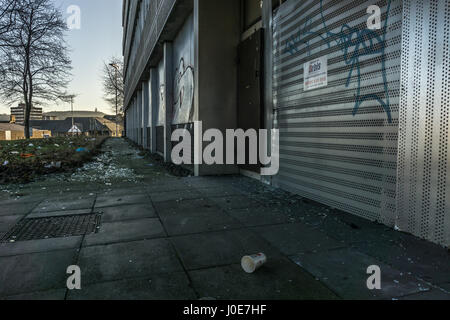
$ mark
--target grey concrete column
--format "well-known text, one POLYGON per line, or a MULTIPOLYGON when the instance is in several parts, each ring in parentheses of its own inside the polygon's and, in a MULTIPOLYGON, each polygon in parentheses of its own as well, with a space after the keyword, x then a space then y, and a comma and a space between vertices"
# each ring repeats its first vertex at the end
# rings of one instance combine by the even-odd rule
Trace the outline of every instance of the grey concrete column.
POLYGON ((134 142, 137 143, 137 129, 136 131, 137 123, 137 113, 136 115, 137 108, 137 104, 136 97, 134 97, 133 100, 133 128, 134 142))
POLYGON ((142 95, 142 88, 137 91, 137 128, 138 140, 137 144, 142 146, 142 139, 143 141, 142 132, 142 124, 143 120, 142 109, 143 102, 142 95))
POLYGON ((133 97, 130 101, 130 137, 133 142, 134 140, 134 101, 133 97))
POLYGON ((158 83, 158 71, 155 67, 150 70, 150 109, 150 121, 151 131, 150 136, 151 140, 150 149, 152 153, 157 153, 156 134, 156 130, 158 118, 158 96, 159 92, 158 83))
POLYGON ((173 52, 172 43, 168 42, 164 42, 164 67, 165 99, 164 98, 166 108, 165 113, 165 119, 164 142, 164 158, 166 162, 171 162, 172 144, 171 140, 172 130, 173 108, 173 56, 173 52))
POLYGON ((149 118, 150 110, 149 89, 149 81, 144 81, 142 84, 142 88, 143 110, 143 131, 144 133, 143 146, 146 150, 147 149, 149 148, 149 144, 150 138, 148 135, 148 129, 147 129, 150 125, 149 118))
MULTIPOLYGON (((240 0, 219 1, 203 0, 194 0, 194 64, 195 70, 194 74, 195 84, 194 96, 195 120, 202 121, 203 131, 214 128, 221 130, 224 136, 227 129, 235 129, 237 125, 237 90, 238 68, 237 64, 238 46, 240 39, 240 0)), ((194 169, 195 175, 233 174, 238 173, 238 166, 226 165, 214 165, 210 166, 195 164, 194 169)), ((202 136, 195 136, 196 141, 201 141, 202 136)), ((199 160, 203 149, 204 145, 198 152, 199 160)))

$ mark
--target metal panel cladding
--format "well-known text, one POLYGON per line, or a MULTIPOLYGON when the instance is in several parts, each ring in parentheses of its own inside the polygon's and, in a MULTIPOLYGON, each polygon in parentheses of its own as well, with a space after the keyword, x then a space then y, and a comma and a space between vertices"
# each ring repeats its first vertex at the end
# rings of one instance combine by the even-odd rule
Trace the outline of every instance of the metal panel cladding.
POLYGON ((404 7, 402 77, 398 169, 398 216, 396 221, 398 229, 446 246, 450 246, 450 127, 449 123, 450 109, 450 0, 404 0, 404 7))

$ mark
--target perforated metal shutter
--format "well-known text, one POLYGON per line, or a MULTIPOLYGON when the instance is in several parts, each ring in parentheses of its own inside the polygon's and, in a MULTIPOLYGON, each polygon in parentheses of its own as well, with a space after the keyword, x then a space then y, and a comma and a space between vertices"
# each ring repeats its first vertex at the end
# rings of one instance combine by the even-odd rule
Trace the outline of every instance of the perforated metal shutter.
POLYGON ((280 173, 273 179, 276 185, 309 198, 357 215, 393 226, 395 222, 396 202, 396 181, 398 134, 398 117, 402 22, 402 0, 383 1, 343 0, 330 1, 310 0, 306 1, 287 1, 277 10, 273 21, 274 43, 274 126, 280 129, 280 173), (303 64, 326 55, 328 63, 328 86, 304 92, 303 64), (370 16, 367 12, 370 5, 377 5, 381 10, 381 30, 368 30, 368 21, 370 16))
POLYGON ((400 118, 398 174, 398 218, 397 225, 399 229, 440 244, 450 247, 450 127, 449 123, 450 109, 450 0, 404 0, 404 29, 402 71, 401 107, 400 118))

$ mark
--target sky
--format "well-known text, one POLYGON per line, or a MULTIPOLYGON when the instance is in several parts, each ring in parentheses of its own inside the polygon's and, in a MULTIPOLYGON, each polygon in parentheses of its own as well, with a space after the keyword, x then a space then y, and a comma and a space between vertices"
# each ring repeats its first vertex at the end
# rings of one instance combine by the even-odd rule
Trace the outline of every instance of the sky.
MULTIPOLYGON (((96 107, 99 111, 112 114, 111 109, 103 98, 102 83, 101 78, 103 63, 108 60, 113 56, 122 57, 122 0, 54 0, 56 7, 60 8, 66 20, 72 15, 66 11, 70 6, 75 5, 79 7, 81 15, 80 23, 80 29, 72 29, 67 32, 66 40, 70 48, 70 54, 72 61, 72 81, 67 90, 69 93, 73 93, 77 95, 74 105, 74 110, 94 111, 96 107)), ((50 102, 47 106, 44 106, 44 112, 53 111, 70 111, 70 105, 61 102, 55 103, 50 102)), ((0 103, 0 114, 10 114, 9 106, 5 106, 0 103)))

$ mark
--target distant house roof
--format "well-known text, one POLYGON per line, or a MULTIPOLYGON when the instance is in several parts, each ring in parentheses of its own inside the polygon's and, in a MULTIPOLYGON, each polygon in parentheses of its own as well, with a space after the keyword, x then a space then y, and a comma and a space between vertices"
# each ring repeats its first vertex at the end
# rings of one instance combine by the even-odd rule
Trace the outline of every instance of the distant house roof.
MULTIPOLYGON (((116 118, 116 116, 114 115, 105 115, 104 118, 109 120, 115 122, 116 118)), ((117 118, 119 122, 122 122, 123 120, 123 116, 119 115, 118 114, 117 118)))
MULTIPOLYGON (((68 118, 64 120, 40 120, 30 121, 30 125, 35 129, 48 130, 52 131, 52 133, 68 133, 72 128, 72 118, 68 118)), ((108 131, 108 128, 101 123, 95 118, 82 118, 74 118, 74 123, 77 128, 82 132, 103 131, 108 131)))
MULTIPOLYGON (((97 118, 98 121, 108 128, 111 132, 115 132, 116 128, 116 123, 107 119, 108 118, 97 118)), ((118 132, 122 132, 124 128, 122 123, 118 123, 117 130, 118 128, 118 132)))
MULTIPOLYGON (((73 114, 74 118, 98 118, 98 117, 102 118, 107 115, 101 112, 89 111, 74 111, 73 114)), ((51 117, 56 119, 54 120, 65 120, 72 117, 72 112, 70 111, 61 112, 59 111, 55 111, 53 112, 42 113, 44 117, 51 117)))
POLYGON ((5 123, 0 123, 0 131, 24 131, 24 126, 19 125, 15 124, 5 123))

